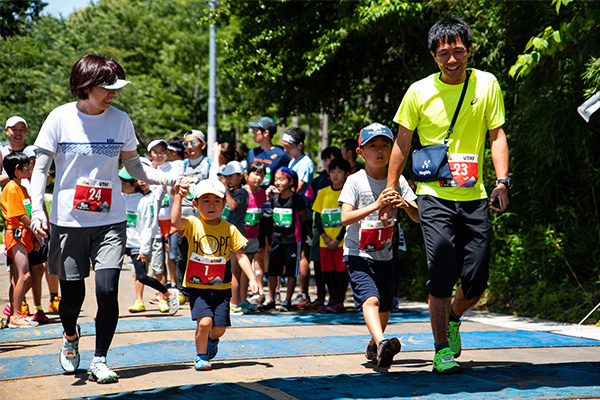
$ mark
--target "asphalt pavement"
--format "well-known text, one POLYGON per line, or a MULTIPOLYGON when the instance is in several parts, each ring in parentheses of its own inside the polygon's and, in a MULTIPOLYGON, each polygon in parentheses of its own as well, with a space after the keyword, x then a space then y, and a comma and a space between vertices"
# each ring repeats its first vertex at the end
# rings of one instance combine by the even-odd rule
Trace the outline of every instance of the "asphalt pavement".
MULTIPOLYGON (((464 351, 458 360, 463 368, 463 374, 441 377, 432 373, 433 344, 426 303, 400 301, 399 310, 392 314, 386 336, 399 338, 403 348, 389 369, 381 370, 366 360, 364 352, 369 335, 361 314, 347 297, 345 314, 320 314, 315 311, 265 312, 232 317, 232 326, 222 339, 211 371, 195 371, 193 367, 195 322, 190 319, 189 305, 183 305, 178 314, 172 317, 159 312, 156 306, 148 303, 155 291, 146 287, 144 296, 147 312, 132 314, 127 309, 135 300, 132 265, 125 263, 120 282, 120 319, 107 362, 120 375, 119 383, 102 385, 88 380, 87 368, 93 356, 95 303, 93 274, 86 280, 87 294, 79 322, 82 328, 80 370, 74 375, 63 375, 58 362, 62 339, 62 328, 57 314, 48 313, 51 323, 28 329, 4 329, 0 331, 0 399, 34 398, 39 399, 83 398, 204 399, 391 399, 417 398, 436 399, 563 399, 600 397, 600 328, 474 311, 465 314, 461 330, 464 351)), ((8 302, 8 272, 0 255, 0 307, 8 302)), ((49 295, 44 282, 42 304, 47 310, 49 295)), ((32 305, 30 292, 26 300, 32 305)))

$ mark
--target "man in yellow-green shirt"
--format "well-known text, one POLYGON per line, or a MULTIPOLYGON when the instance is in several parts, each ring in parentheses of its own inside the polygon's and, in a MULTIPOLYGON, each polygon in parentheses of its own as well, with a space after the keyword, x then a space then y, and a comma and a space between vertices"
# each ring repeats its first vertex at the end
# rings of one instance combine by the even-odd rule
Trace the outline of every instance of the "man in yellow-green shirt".
POLYGON ((490 196, 492 211, 503 212, 508 204, 508 190, 512 185, 508 173, 508 147, 503 125, 505 121, 503 97, 499 84, 492 74, 471 68, 467 69, 467 64, 472 48, 472 31, 465 21, 452 15, 437 22, 429 31, 428 43, 430 52, 440 71, 412 84, 406 93, 394 119, 400 126, 390 159, 387 187, 395 188, 408 156, 413 133, 416 129, 422 146, 443 144, 465 84, 468 78, 467 90, 448 144, 448 158, 452 179, 419 183, 417 189, 420 220, 425 243, 429 276, 428 283, 430 316, 436 351, 433 363, 433 371, 439 374, 451 374, 460 372, 460 366, 455 360, 461 354, 460 318, 465 312, 475 306, 486 289, 489 275, 490 241, 487 194, 483 182, 483 154, 486 136, 489 132, 491 153, 497 180, 490 196), (452 291, 459 278, 460 283, 452 300, 452 291))

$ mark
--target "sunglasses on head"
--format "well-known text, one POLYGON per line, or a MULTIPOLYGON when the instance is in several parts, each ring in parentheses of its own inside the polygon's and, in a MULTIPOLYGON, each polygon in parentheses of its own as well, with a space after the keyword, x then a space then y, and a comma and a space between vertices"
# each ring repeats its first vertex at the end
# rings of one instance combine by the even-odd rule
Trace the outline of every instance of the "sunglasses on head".
POLYGON ((199 143, 196 141, 184 141, 183 144, 184 147, 193 147, 197 145, 199 143))

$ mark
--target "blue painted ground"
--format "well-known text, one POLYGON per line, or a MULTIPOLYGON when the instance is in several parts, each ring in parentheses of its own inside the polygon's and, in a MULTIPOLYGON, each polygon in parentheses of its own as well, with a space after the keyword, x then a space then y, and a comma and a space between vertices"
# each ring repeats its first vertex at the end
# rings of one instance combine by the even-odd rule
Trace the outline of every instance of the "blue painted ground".
MULTIPOLYGON (((446 377, 435 377, 429 372, 399 372, 379 374, 341 375, 326 377, 262 380, 256 383, 260 385, 278 389, 299 400, 362 399, 435 399, 442 397, 449 400, 511 399, 588 398, 596 397, 600 392, 600 363, 568 363, 563 364, 528 365, 524 364, 509 366, 491 367, 468 370, 463 374, 446 377)), ((139 399, 156 400, 168 398, 174 400, 200 399, 209 400, 266 400, 271 398, 233 383, 225 384, 195 385, 136 392, 128 392, 109 396, 91 397, 91 399, 139 399)))
MULTIPOLYGON (((305 314, 255 314, 231 317, 232 327, 259 327, 274 326, 319 325, 353 324, 364 325, 363 313, 325 314, 307 313, 305 314)), ((197 324, 188 317, 153 317, 148 319, 140 318, 136 314, 136 319, 120 318, 117 328, 117 333, 152 331, 165 331, 195 329, 197 324)), ((0 331, 0 344, 17 341, 47 339, 54 339, 62 335, 62 327, 59 323, 32 329, 5 329, 0 331)), ((422 322, 430 321, 428 312, 414 312, 407 312, 391 313, 389 323, 422 322)), ((82 335, 93 334, 95 330, 94 323, 81 323, 82 335)))
MULTIPOLYGON (((318 353, 323 355, 344 354, 362 354, 370 337, 367 335, 348 335, 344 336, 328 336, 246 340, 222 340, 216 360, 268 358, 314 355, 318 347, 318 353)), ((541 332, 521 331, 486 331, 482 332, 462 332, 463 349, 529 348, 555 346, 595 346, 600 345, 599 341, 541 332)), ((189 341, 169 341, 151 342, 111 348, 108 356, 111 367, 118 368, 191 362, 196 353, 192 333, 189 341)), ((57 361, 58 354, 37 355, 33 364, 30 356, 0 358, 0 379, 12 379, 24 376, 42 376, 62 373, 57 361)), ((424 333, 406 333, 399 337, 404 351, 428 350, 433 348, 431 332, 424 333)), ((93 356, 93 351, 82 351, 81 356, 81 368, 87 368, 93 356)), ((0 352, 16 346, 26 346, 26 344, 12 344, 0 345, 0 352)), ((234 337, 234 333, 230 332, 230 337, 234 337)))

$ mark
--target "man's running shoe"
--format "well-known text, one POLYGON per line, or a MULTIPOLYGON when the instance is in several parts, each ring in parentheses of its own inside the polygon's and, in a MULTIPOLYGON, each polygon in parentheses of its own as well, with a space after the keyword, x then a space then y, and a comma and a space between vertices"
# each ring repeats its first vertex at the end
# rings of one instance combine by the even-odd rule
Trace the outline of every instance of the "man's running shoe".
POLYGON ((159 303, 161 301, 161 297, 159 292, 156 292, 155 297, 149 300, 149 304, 155 305, 159 303))
POLYGON ((17 316, 13 316, 9 317, 8 327, 11 328, 27 328, 36 327, 40 324, 36 321, 35 321, 30 317, 21 314, 17 316))
POLYGON ((216 354, 217 356, 219 339, 217 339, 213 340, 209 338, 208 340, 207 349, 207 355, 209 359, 209 360, 215 358, 216 354))
POLYGON ((366 358, 373 363, 377 364, 377 344, 368 344, 366 348, 365 355, 366 358))
POLYGON ((433 372, 440 375, 447 375, 461 373, 462 371, 460 365, 455 361, 452 350, 448 347, 447 347, 435 353, 433 361, 433 372))
MULTIPOLYGON (((303 293, 298 293, 292 301, 291 304, 292 306, 300 308, 305 307, 310 305, 310 298, 307 294, 303 293)), ((283 302, 282 305, 283 307, 283 302)))
POLYGON ((45 324, 50 322, 49 318, 46 315, 43 310, 39 310, 35 312, 32 319, 40 324, 45 324))
POLYGON ((461 355, 461 344, 460 329, 461 321, 457 322, 449 321, 447 333, 448 342, 451 350, 452 350, 455 359, 461 355))
POLYGON ((384 339, 379 342, 377 348, 377 367, 382 368, 389 368, 393 362, 393 358, 399 351, 400 353, 401 345, 397 338, 393 338, 391 339, 384 339))
POLYGON ((134 313, 142 312, 146 311, 146 308, 143 302, 144 301, 136 300, 133 305, 128 308, 129 312, 134 313))
POLYGON ((326 306, 326 312, 338 314, 341 314, 346 312, 346 310, 343 304, 341 303, 335 302, 332 304, 330 304, 326 306))
POLYGON ((79 365, 80 361, 80 355, 78 349, 79 339, 81 336, 81 328, 77 323, 76 328, 77 338, 72 341, 68 341, 63 333, 63 345, 59 357, 60 364, 64 371, 68 374, 75 373, 79 365))
POLYGON ((273 310, 276 306, 275 302, 272 300, 268 300, 260 306, 258 307, 259 311, 273 310))
POLYGON ((7 304, 3 310, 3 314, 6 316, 10 318, 12 314, 12 310, 10 304, 7 304))
POLYGON ((308 305, 308 308, 314 310, 318 310, 322 308, 325 304, 325 303, 324 299, 320 299, 318 298, 316 299, 308 305))
POLYGON ((167 298, 167 301, 169 309, 168 311, 169 315, 174 315, 178 312, 179 308, 179 293, 178 289, 171 288, 170 290, 169 288, 170 294, 167 298))
POLYGON ((118 382, 118 375, 107 366, 105 357, 94 357, 90 366, 89 373, 89 379, 97 382, 101 384, 112 383, 118 382))
POLYGON ((265 295, 263 294, 257 294, 252 297, 250 301, 253 304, 258 307, 259 306, 263 304, 265 300, 265 295))
POLYGON ((29 316, 30 314, 30 310, 28 305, 25 300, 23 300, 21 310, 21 314, 26 315, 24 316, 29 316))
POLYGON ((158 306, 159 311, 163 313, 167 313, 169 310, 169 306, 166 300, 160 300, 157 306, 158 306))
POLYGON ((62 297, 56 296, 55 296, 49 300, 49 303, 48 312, 57 313, 59 312, 59 306, 61 298, 62 297))
POLYGON ((241 306, 234 306, 234 305, 230 303, 230 315, 235 316, 240 316, 244 314, 244 313, 241 306))
POLYGON ((282 301, 280 308, 278 309, 283 312, 287 312, 292 311, 294 307, 293 307, 291 303, 286 300, 282 301))
POLYGON ((207 370, 211 370, 212 368, 211 364, 210 363, 208 355, 204 354, 202 355, 196 355, 194 368, 198 371, 207 370))
POLYGON ((240 304, 240 306, 244 314, 250 313, 256 311, 257 309, 258 308, 247 300, 240 304))

